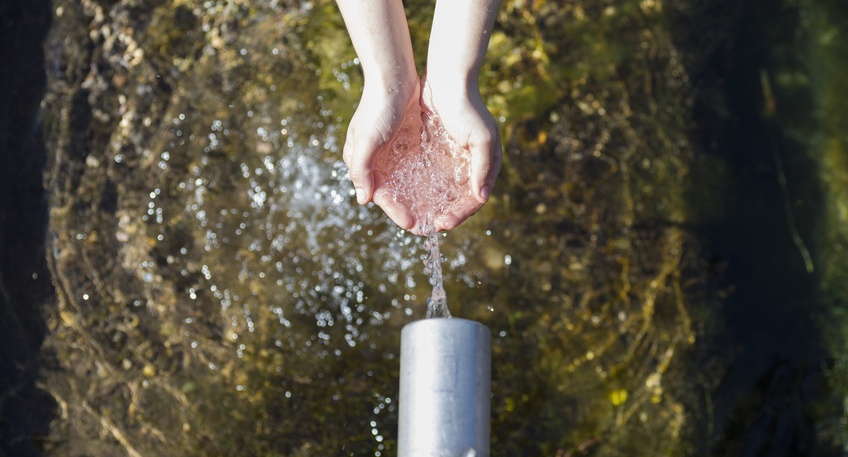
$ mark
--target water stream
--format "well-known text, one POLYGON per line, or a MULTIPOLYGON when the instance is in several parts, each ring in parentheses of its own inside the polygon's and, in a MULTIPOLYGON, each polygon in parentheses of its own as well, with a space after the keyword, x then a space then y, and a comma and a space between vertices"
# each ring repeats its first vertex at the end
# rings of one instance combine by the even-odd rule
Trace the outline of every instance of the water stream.
POLYGON ((428 276, 429 281, 433 288, 431 295, 427 301, 427 309, 426 318, 443 317, 452 317, 447 306, 447 298, 443 283, 443 276, 441 263, 440 244, 440 236, 431 225, 425 228, 427 239, 425 246, 426 253, 424 260, 424 274, 428 276))

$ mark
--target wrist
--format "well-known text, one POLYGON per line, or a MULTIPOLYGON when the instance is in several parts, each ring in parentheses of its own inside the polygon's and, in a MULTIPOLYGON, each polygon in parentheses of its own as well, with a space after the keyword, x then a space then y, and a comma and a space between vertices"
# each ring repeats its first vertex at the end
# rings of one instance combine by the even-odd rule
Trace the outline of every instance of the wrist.
POLYGON ((431 72, 429 69, 425 76, 423 95, 426 101, 433 106, 438 106, 443 108, 471 102, 482 102, 477 79, 476 73, 451 71, 445 72, 431 72))
POLYGON ((400 97, 406 100, 414 94, 420 84, 420 80, 415 69, 414 63, 410 62, 399 65, 391 65, 380 67, 376 67, 369 69, 363 68, 364 74, 364 83, 363 92, 375 95, 379 95, 394 98, 400 97))

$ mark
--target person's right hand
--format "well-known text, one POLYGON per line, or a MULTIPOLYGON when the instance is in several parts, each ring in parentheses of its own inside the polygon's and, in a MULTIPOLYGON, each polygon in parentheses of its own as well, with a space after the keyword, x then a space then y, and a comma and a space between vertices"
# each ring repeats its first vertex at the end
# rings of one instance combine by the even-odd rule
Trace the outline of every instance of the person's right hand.
POLYGON ((375 192, 374 166, 376 157, 387 153, 404 120, 404 116, 410 111, 419 113, 420 82, 417 75, 413 74, 409 81, 393 81, 389 86, 376 82, 372 84, 366 83, 359 105, 348 127, 343 152, 343 159, 349 170, 349 175, 355 189, 357 202, 363 205, 373 200, 396 224, 405 229, 412 229, 415 222, 408 209, 397 203, 388 191, 375 192))

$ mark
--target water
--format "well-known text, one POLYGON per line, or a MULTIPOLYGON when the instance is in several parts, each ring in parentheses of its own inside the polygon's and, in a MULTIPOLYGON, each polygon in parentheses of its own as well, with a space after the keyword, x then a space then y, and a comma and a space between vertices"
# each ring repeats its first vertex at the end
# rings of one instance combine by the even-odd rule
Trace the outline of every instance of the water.
POLYGON ((422 100, 420 104, 413 104, 405 115, 403 124, 387 153, 377 157, 375 170, 377 191, 384 189, 390 191, 392 202, 400 206, 411 215, 417 228, 417 232, 426 236, 424 266, 424 272, 433 288, 431 295, 427 302, 427 317, 451 317, 448 307, 441 266, 440 239, 437 233, 437 221, 451 212, 464 210, 466 202, 474 200, 469 180, 470 166, 470 154, 448 135, 435 111, 422 100))
POLYGON ((469 204, 475 209, 481 206, 473 197, 470 182, 470 152, 462 148, 446 133, 437 114, 421 100, 421 105, 414 104, 405 115, 404 122, 399 133, 386 153, 377 157, 375 168, 377 190, 384 188, 389 191, 393 202, 405 209, 414 221, 411 227, 433 226, 439 228, 441 219, 452 212, 466 211, 469 204))
POLYGON ((427 235, 427 240, 425 244, 426 253, 424 257, 424 274, 428 276, 429 281, 433 288, 431 295, 427 302, 426 318, 443 317, 450 318, 451 315, 447 306, 447 298, 443 283, 440 248, 440 236, 431 225, 422 229, 427 235))

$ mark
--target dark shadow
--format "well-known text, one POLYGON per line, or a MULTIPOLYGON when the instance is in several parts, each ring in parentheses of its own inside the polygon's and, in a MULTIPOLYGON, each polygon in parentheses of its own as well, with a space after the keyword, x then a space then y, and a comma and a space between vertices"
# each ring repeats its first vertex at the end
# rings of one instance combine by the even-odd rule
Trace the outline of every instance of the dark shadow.
POLYGON ((35 386, 41 363, 41 346, 47 330, 41 309, 55 301, 45 258, 45 235, 48 219, 46 194, 42 177, 47 154, 38 120, 39 108, 46 87, 45 62, 42 44, 51 23, 51 3, 47 0, 5 0, 0 3, 0 455, 22 457, 42 455, 41 442, 47 435, 49 424, 54 415, 55 403, 49 395, 35 386))
POLYGON ((730 291, 718 313, 725 336, 715 340, 727 347, 706 349, 730 355, 726 361, 728 370, 706 396, 710 397, 712 414, 703 416, 699 429, 712 430, 714 435, 700 444, 702 455, 829 455, 837 453, 816 438, 816 418, 810 414, 823 389, 824 370, 829 361, 819 321, 828 312, 820 295, 818 270, 809 271, 816 260, 814 237, 823 224, 822 197, 816 163, 808 156, 809 142, 797 132, 815 133, 821 126, 816 124, 811 87, 803 85, 775 85, 776 74, 801 74, 809 69, 802 60, 805 35, 800 22, 803 15, 796 3, 782 0, 721 0, 679 2, 684 6, 672 14, 676 44, 692 57, 686 62, 696 96, 691 138, 704 163, 725 165, 722 175, 706 169, 695 182, 711 182, 712 194, 694 189, 690 204, 695 213, 704 199, 719 198, 722 214, 697 228, 705 247, 704 257, 723 265, 723 284, 730 291))

